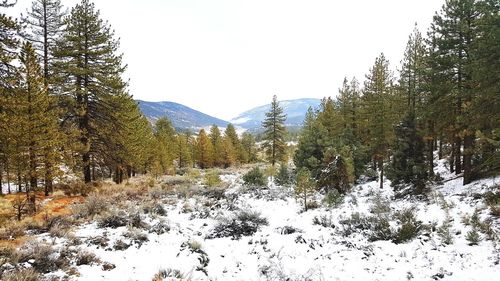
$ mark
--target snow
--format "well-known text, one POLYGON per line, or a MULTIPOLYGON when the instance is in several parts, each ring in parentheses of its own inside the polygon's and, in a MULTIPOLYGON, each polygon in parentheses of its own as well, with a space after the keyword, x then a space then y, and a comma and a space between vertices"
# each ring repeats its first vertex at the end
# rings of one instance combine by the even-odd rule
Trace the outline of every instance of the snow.
MULTIPOLYGON (((497 280, 500 275, 500 252, 495 243, 484 238, 477 246, 469 246, 465 238, 466 233, 472 228, 462 223, 462 218, 478 209, 482 218, 489 216, 488 210, 481 200, 474 199, 471 195, 485 192, 490 188, 500 183, 500 176, 482 180, 461 187, 461 178, 455 179, 447 172, 444 162, 440 161, 437 168, 445 179, 452 179, 433 189, 429 200, 393 199, 394 193, 387 180, 384 184, 384 188, 380 190, 378 182, 369 182, 357 185, 340 206, 330 209, 322 207, 303 213, 300 201, 295 198, 290 191, 282 187, 270 185, 267 194, 284 195, 272 199, 249 192, 242 186, 241 175, 236 173, 221 175, 221 179, 229 184, 226 196, 235 196, 234 204, 237 208, 258 211, 270 222, 253 235, 236 240, 229 238, 204 239, 217 223, 217 219, 232 212, 227 208, 222 208, 206 219, 192 218, 190 213, 182 212, 183 206, 187 203, 195 209, 204 205, 205 197, 195 197, 165 205, 168 214, 166 218, 171 228, 169 232, 161 235, 149 234, 149 240, 140 247, 133 246, 123 251, 118 251, 86 245, 80 246, 95 253, 102 260, 116 265, 115 269, 106 272, 97 266, 78 266, 79 276, 72 276, 69 280, 151 280, 160 269, 178 269, 193 280, 286 280, 319 280, 433 280, 497 280), (356 233, 346 237, 341 232, 340 220, 356 212, 369 215, 375 193, 384 198, 391 198, 391 208, 396 211, 414 206, 418 219, 424 223, 439 226, 447 219, 447 214, 451 218, 454 243, 446 246, 436 232, 431 232, 429 236, 420 236, 406 243, 396 244, 390 241, 380 241, 370 242, 363 234, 356 233), (199 241, 209 260, 206 270, 207 275, 196 268, 200 266, 200 255, 181 246, 188 241, 199 241), (312 224, 313 218, 323 215, 331 216, 335 229, 312 224), (286 235, 280 232, 286 226, 297 228, 301 232, 286 235), (445 203, 451 206, 447 211, 442 207, 445 203)), ((99 229, 95 223, 81 225, 75 232, 76 237, 86 238, 107 234, 111 245, 127 231, 126 226, 115 229, 99 229)), ((500 221, 493 220, 493 228, 498 234, 500 221)), ((148 218, 150 225, 161 218, 148 218)))
POLYGON ((251 118, 249 117, 242 117, 240 118, 239 118, 231 120, 231 124, 232 123, 236 125, 242 124, 247 122, 251 120, 251 118))

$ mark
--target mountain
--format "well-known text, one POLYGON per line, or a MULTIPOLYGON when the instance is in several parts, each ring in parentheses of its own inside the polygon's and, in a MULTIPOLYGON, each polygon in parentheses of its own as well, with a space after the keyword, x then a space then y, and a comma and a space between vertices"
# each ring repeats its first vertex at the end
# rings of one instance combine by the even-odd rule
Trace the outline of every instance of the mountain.
MULTIPOLYGON (((281 107, 284 109, 284 113, 287 115, 287 119, 285 123, 287 127, 294 127, 301 126, 309 107, 317 108, 321 103, 321 99, 307 98, 301 99, 279 101, 281 107)), ((262 122, 265 118, 265 113, 269 111, 270 107, 270 103, 266 105, 257 107, 247 111, 230 120, 230 122, 237 126, 251 130, 258 130, 261 126, 262 122)))
POLYGON ((228 122, 211 116, 177 103, 165 101, 161 102, 152 102, 137 100, 139 104, 140 109, 150 122, 154 122, 162 117, 167 117, 176 129, 196 129, 210 126, 214 124, 220 127, 225 127, 228 123, 228 122))

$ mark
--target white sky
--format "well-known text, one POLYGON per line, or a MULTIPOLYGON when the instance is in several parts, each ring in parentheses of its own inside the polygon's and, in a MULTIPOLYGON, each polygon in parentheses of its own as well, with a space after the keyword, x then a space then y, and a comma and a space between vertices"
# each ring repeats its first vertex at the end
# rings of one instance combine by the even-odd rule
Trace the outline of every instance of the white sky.
MULTIPOLYGON (((130 92, 135 98, 151 101, 171 101, 178 102, 211 115, 227 120, 252 107, 269 103, 274 93, 280 100, 311 97, 335 96, 345 76, 355 76, 361 81, 379 53, 384 52, 394 70, 399 66, 408 37, 416 21, 421 31, 425 34, 435 12, 440 10, 443 0, 231 0, 94 0, 103 18, 108 21, 121 39, 121 50, 124 54, 124 62, 128 64, 127 76, 130 80, 130 92)), ((31 5, 31 0, 18 0, 17 7, 8 9, 9 14, 17 15, 31 5)), ((63 5, 69 7, 78 2, 74 0, 62 0, 63 5)))

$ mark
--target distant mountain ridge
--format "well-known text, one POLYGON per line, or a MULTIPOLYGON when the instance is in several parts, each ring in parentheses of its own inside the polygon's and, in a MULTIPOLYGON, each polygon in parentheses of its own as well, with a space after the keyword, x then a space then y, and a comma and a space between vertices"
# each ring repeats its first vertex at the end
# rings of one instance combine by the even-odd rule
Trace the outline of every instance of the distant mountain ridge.
POLYGON ((220 127, 225 127, 228 123, 227 121, 214 117, 178 103, 165 101, 159 102, 153 102, 138 100, 136 100, 139 104, 140 109, 149 121, 154 123, 157 120, 162 117, 167 117, 176 129, 197 129, 207 127, 215 124, 220 127))
MULTIPOLYGON (((279 101, 279 103, 287 117, 285 124, 288 127, 298 127, 302 126, 306 114, 309 107, 317 108, 321 104, 321 99, 309 98, 279 101)), ((262 126, 262 122, 265 118, 265 113, 269 111, 270 107, 270 103, 266 105, 260 106, 244 112, 229 121, 233 124, 249 130, 258 130, 262 126)))

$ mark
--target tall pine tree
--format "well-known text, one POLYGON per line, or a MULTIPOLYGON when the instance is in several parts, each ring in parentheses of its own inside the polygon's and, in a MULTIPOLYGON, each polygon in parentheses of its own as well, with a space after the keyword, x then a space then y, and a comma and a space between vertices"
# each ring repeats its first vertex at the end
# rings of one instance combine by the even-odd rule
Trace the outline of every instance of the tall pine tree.
POLYGON ((264 142, 263 146, 265 150, 267 156, 274 169, 276 162, 280 162, 286 159, 286 145, 285 141, 286 131, 284 123, 286 119, 286 115, 283 113, 283 109, 281 108, 277 99, 276 95, 274 94, 270 109, 266 114, 266 117, 262 124, 264 131, 264 142))

